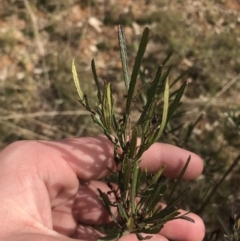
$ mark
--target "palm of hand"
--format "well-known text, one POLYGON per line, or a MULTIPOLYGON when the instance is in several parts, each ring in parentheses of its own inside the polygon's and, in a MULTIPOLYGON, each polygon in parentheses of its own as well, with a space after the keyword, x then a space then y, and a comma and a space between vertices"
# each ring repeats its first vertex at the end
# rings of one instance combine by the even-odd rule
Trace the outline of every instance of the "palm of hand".
MULTIPOLYGON (((106 166, 112 169, 115 167, 112 158, 113 155, 111 145, 104 137, 91 138, 71 139, 57 142, 31 141, 18 142, 9 146, 0 153, 1 160, 0 167, 0 200, 1 204, 0 211, 2 218, 4 213, 7 213, 5 224, 0 227, 0 240, 34 240, 38 241, 43 240, 49 241, 60 240, 65 241, 77 239, 92 240, 96 240, 101 234, 90 226, 92 225, 109 223, 110 219, 100 201, 97 197, 97 187, 105 191, 108 189, 106 184, 97 180, 107 174, 106 166)), ((156 144, 143 157, 142 165, 147 167, 149 171, 155 171, 167 160, 169 160, 168 167, 165 174, 171 177, 175 177, 178 175, 177 170, 180 170, 189 154, 190 153, 175 147, 178 154, 170 151, 170 155, 167 149, 173 150, 174 147, 166 145, 164 149, 160 150, 160 145, 156 144)), ((195 224, 191 224, 185 221, 177 220, 168 225, 162 230, 162 234, 167 237, 176 240, 201 241, 204 233, 204 226, 200 218, 193 214, 189 214, 194 216, 195 224)), ((193 162, 195 163, 190 164, 185 175, 186 179, 191 179, 199 175, 202 170, 202 162, 197 156, 191 153, 193 162)), ((130 235, 124 239, 136 240, 136 236, 130 235)), ((158 240, 168 240, 162 236, 158 235, 158 240)))

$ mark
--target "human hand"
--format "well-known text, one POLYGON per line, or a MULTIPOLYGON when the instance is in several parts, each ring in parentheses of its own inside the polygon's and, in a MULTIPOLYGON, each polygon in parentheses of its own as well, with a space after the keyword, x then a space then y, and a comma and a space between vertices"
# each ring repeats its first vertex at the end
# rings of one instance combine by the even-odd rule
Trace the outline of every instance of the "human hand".
MULTIPOLYGON (((0 240, 9 241, 47 241, 96 240, 102 234, 93 228, 92 225, 105 224, 109 223, 110 219, 98 196, 97 187, 107 192, 108 188, 105 183, 96 180, 109 174, 106 167, 114 169, 112 145, 106 138, 102 137, 89 137, 56 141, 22 141, 14 143, 5 148, 0 154, 0 240)), ((203 164, 201 159, 193 153, 171 145, 155 143, 143 154, 141 165, 151 172, 157 171, 163 164, 167 165, 164 175, 172 178, 176 178, 184 165, 187 158, 191 154, 191 161, 184 175, 184 179, 194 179, 202 172, 203 164)), ((194 219, 195 223, 179 219, 167 223, 159 234, 153 236, 151 240, 165 241, 169 240, 182 241, 201 241, 204 236, 204 225, 201 219, 192 212, 187 215, 194 219)), ((137 241, 135 234, 130 234, 118 239, 122 241, 137 241)))

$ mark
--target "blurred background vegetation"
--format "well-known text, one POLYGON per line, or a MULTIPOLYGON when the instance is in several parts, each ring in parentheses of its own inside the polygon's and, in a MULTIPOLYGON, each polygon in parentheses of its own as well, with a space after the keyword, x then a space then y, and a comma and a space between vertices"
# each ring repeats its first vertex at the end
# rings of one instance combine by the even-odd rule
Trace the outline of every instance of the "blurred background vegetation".
POLYGON ((170 81, 188 69, 188 71, 180 82, 188 81, 188 86, 183 98, 181 107, 182 115, 176 115, 169 125, 172 132, 167 132, 161 141, 182 146, 199 154, 205 162, 205 170, 199 179, 192 183, 193 191, 182 206, 200 214, 206 223, 207 231, 206 240, 223 240, 223 233, 227 232, 231 210, 240 213, 240 166, 237 158, 240 152, 240 4, 240 0, 141 0, 135 1, 123 0, 0 0, 0 142, 1 148, 14 141, 25 139, 55 139, 98 134, 99 130, 91 123, 88 113, 79 105, 71 74, 71 62, 74 57, 84 90, 94 104, 96 97, 96 92, 90 66, 91 58, 95 59, 97 71, 101 81, 112 81, 116 100, 116 110, 121 112, 124 92, 120 58, 118 53, 117 24, 123 24, 127 42, 130 66, 132 66, 142 32, 146 25, 150 28, 150 40, 144 60, 141 76, 147 80, 151 80, 157 68, 169 53, 174 52, 166 67, 171 67, 170 81), (198 205, 199 199, 209 190, 204 200, 198 205))

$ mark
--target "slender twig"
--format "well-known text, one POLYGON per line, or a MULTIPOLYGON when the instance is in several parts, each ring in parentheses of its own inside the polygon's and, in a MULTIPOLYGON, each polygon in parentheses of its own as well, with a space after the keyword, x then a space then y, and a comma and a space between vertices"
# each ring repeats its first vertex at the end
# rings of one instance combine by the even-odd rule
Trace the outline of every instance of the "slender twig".
POLYGON ((22 127, 20 127, 14 124, 10 123, 6 121, 0 120, 0 122, 1 124, 13 129, 18 132, 19 132, 24 135, 30 136, 30 138, 35 139, 49 140, 51 139, 46 136, 42 135, 39 134, 22 127))
POLYGON ((201 206, 201 207, 198 211, 198 213, 202 213, 209 202, 213 196, 216 192, 219 187, 230 173, 232 172, 233 168, 237 165, 240 160, 240 153, 235 160, 233 162, 226 172, 224 174, 217 184, 213 187, 206 199, 201 206))
POLYGON ((200 112, 202 113, 206 111, 212 104, 212 103, 216 101, 216 99, 222 95, 224 93, 232 86, 240 79, 240 74, 237 75, 233 78, 224 86, 223 87, 215 96, 215 97, 210 100, 204 107, 200 112))
POLYGON ((90 115, 88 111, 78 110, 74 110, 72 111, 52 111, 46 112, 48 111, 43 111, 31 113, 24 113, 22 114, 16 113, 4 116, 0 116, 0 120, 4 120, 19 119, 23 119, 39 117, 48 117, 61 116, 78 115, 82 115, 80 116, 86 115, 90 115))
MULTIPOLYGON (((203 100, 199 99, 193 100, 192 98, 191 100, 184 96, 183 97, 181 102, 184 103, 192 105, 195 107, 197 106, 197 110, 199 107, 199 106, 203 106, 203 107, 200 111, 198 110, 197 113, 203 113, 212 106, 217 106, 228 107, 229 105, 233 105, 237 103, 232 101, 233 100, 229 100, 223 99, 225 100, 221 101, 220 96, 233 86, 240 78, 240 74, 239 74, 234 77, 224 86, 222 88, 213 98, 207 98, 203 100)), ((189 115, 192 115, 192 113, 189 113, 189 115)))

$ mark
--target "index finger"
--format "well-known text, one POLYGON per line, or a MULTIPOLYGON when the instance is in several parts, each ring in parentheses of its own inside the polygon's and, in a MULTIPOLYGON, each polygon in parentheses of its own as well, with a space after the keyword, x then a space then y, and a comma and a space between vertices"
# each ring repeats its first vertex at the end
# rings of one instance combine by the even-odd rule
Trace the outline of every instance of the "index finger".
POLYGON ((171 178, 177 178, 184 166, 189 156, 191 157, 190 162, 183 176, 183 179, 189 179, 187 180, 193 179, 197 177, 202 173, 203 167, 203 161, 199 156, 194 153, 172 145, 163 143, 154 143, 143 155, 141 165, 142 167, 146 167, 149 172, 155 172, 160 169, 164 165, 166 165, 166 168, 163 174, 171 178))

